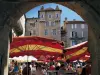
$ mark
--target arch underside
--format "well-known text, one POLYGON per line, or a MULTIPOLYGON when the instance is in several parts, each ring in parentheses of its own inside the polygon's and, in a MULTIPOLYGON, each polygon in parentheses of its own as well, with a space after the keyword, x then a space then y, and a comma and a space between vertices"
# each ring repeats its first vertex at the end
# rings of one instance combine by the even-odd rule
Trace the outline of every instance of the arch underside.
POLYGON ((53 2, 54 3, 60 4, 71 9, 81 16, 87 23, 89 27, 89 46, 88 44, 89 50, 91 53, 92 67, 93 65, 92 71, 93 69, 92 74, 93 75, 100 75, 99 71, 100 69, 100 63, 99 65, 100 59, 100 46, 99 48, 100 44, 100 9, 99 11, 100 7, 100 1, 96 0, 80 0, 82 1, 78 0, 68 0, 68 3, 67 1, 65 2, 57 2, 57 0, 51 0, 53 1, 49 0, 46 2, 37 2, 41 0, 35 1, 37 0, 14 0, 16 1, 10 0, 10 2, 7 1, 9 0, 4 0, 6 1, 1 1, 0 4, 0 9, 3 9, 1 10, 0 11, 0 28, 2 29, 7 26, 9 26, 11 29, 12 27, 18 30, 15 31, 18 32, 17 35, 18 33, 19 35, 19 32, 22 32, 22 27, 18 24, 17 23, 17 22, 21 16, 31 9, 39 5, 45 4, 47 3, 51 3, 53 2))

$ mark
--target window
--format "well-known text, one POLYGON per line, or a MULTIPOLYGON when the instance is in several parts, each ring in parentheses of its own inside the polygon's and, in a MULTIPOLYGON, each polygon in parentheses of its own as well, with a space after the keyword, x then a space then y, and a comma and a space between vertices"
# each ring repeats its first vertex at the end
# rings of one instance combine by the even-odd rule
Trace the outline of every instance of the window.
POLYGON ((49 26, 49 22, 47 20, 45 24, 47 25, 44 26, 49 26))
POLYGON ((56 18, 60 17, 59 16, 59 14, 56 14, 56 18))
POLYGON ((51 22, 51 26, 54 26, 55 24, 55 22, 51 22))
POLYGON ((49 30, 45 29, 45 35, 48 35, 48 31, 49 30))
POLYGON ((30 32, 30 37, 32 34, 30 30, 30 32))
POLYGON ((32 34, 32 29, 30 32, 30 37, 32 34))
POLYGON ((75 24, 75 28, 77 28, 77 24, 75 24))
POLYGON ((33 24, 34 23, 30 23, 31 27, 33 24))
POLYGON ((44 18, 44 15, 42 13, 41 18, 44 18))
POLYGON ((48 15, 49 18, 51 18, 51 15, 48 15))
POLYGON ((73 30, 72 32, 72 37, 76 36, 75 35, 75 32, 73 30))
POLYGON ((35 23, 31 23, 29 24, 33 27, 35 27, 35 23))
POLYGON ((81 24, 81 28, 84 29, 85 27, 85 25, 83 24, 81 24))
POLYGON ((82 38, 84 35, 82 30, 82 32, 82 38))
POLYGON ((33 27, 35 27, 35 23, 33 23, 33 27))
POLYGON ((72 37, 76 37, 77 36, 77 32, 73 31, 72 32, 72 37))
POLYGON ((72 46, 76 45, 77 43, 76 44, 75 40, 72 40, 72 46))
POLYGON ((73 30, 74 26, 72 23, 72 26, 71 24, 73 30))
POLYGON ((75 28, 77 28, 77 24, 72 24, 72 29, 75 28))
POLYGON ((49 26, 51 26, 51 21, 49 21, 49 26))
POLYGON ((72 38, 74 35, 74 31, 72 31, 72 38))
POLYGON ((51 25, 51 21, 46 21, 46 25, 44 26, 50 26, 51 25))
POLYGON ((56 35, 56 29, 53 29, 53 35, 56 35))

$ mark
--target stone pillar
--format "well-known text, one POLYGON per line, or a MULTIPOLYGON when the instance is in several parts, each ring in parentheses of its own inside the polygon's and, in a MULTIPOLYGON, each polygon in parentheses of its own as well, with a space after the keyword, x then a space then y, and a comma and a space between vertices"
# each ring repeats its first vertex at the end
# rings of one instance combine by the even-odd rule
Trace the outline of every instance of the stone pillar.
POLYGON ((91 57, 90 60, 91 58, 92 66, 92 70, 91 68, 92 75, 99 75, 99 70, 98 66, 99 62, 98 64, 98 58, 96 57, 98 57, 97 53, 97 49, 100 47, 97 45, 96 37, 95 37, 93 32, 90 26, 87 28, 89 28, 88 33, 88 42, 89 40, 88 45, 88 49, 90 53, 91 57))
POLYGON ((9 51, 9 36, 10 28, 7 26, 0 26, 0 55, 1 59, 0 64, 1 62, 0 67, 1 65, 1 70, 0 75, 8 75, 8 65, 9 51))
POLYGON ((80 4, 81 6, 84 10, 84 12, 82 14, 84 19, 87 23, 89 26, 89 38, 88 43, 89 41, 88 47, 91 54, 92 68, 92 72, 91 70, 92 74, 90 75, 100 75, 100 70, 99 72, 100 68, 100 15, 98 15, 98 13, 94 10, 96 9, 93 9, 91 5, 86 3, 86 0, 85 2, 81 2, 80 4))

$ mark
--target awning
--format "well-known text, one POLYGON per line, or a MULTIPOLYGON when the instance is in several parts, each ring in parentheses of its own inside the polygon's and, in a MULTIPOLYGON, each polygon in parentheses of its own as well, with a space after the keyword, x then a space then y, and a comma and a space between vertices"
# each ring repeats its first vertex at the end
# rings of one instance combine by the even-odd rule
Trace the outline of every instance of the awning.
POLYGON ((66 59, 69 59, 73 61, 74 60, 78 60, 82 57, 88 53, 89 55, 88 48, 88 42, 87 41, 82 43, 81 43, 71 47, 67 48, 65 48, 66 50, 66 54, 65 52, 66 59))

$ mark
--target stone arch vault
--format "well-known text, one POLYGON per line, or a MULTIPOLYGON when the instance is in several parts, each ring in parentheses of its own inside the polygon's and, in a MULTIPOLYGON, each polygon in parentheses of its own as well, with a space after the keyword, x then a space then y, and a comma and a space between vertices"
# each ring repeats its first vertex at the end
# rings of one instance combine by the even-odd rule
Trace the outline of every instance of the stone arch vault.
POLYGON ((6 65, 8 65, 7 61, 8 63, 9 50, 8 52, 9 46, 9 34, 12 28, 14 28, 16 32, 16 34, 20 35, 22 33, 22 29, 20 25, 17 22, 20 17, 25 13, 31 9, 39 5, 47 3, 55 3, 60 4, 67 7, 71 9, 77 13, 86 21, 89 26, 89 40, 88 38, 89 42, 89 45, 88 45, 90 53, 91 53, 92 67, 92 75, 100 75, 100 63, 99 65, 100 59, 100 46, 99 48, 100 44, 100 1, 96 0, 67 0, 62 2, 55 0, 42 1, 40 0, 14 0, 16 1, 10 0, 0 0, 0 10, 1 8, 0 13, 0 56, 2 59, 2 64, 3 62, 1 73, 1 75, 8 75, 8 66, 6 65), (38 2, 39 1, 41 2, 38 2))

